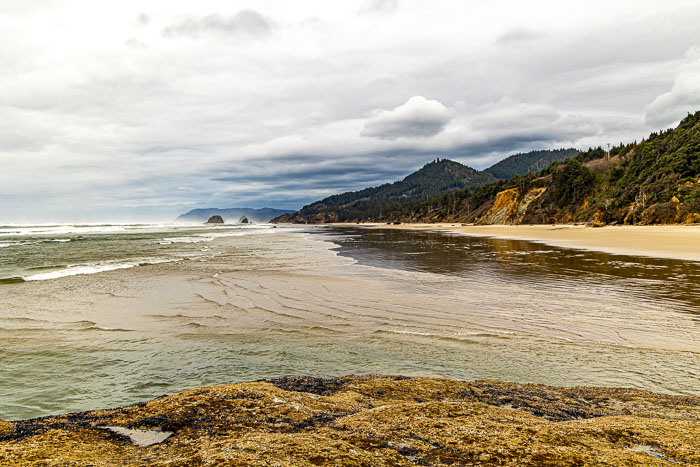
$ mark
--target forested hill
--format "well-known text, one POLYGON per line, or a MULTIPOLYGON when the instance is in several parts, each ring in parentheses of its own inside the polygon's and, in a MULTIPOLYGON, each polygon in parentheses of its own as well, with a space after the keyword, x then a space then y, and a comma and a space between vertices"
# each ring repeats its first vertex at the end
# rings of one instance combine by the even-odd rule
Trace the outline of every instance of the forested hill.
POLYGON ((292 222, 297 223, 358 221, 382 218, 389 212, 398 211, 404 207, 433 199, 445 193, 466 189, 471 189, 495 181, 494 177, 486 172, 481 172, 459 163, 445 159, 437 159, 400 181, 366 189, 331 196, 302 208, 299 212, 278 217, 272 222, 292 222))
POLYGON ((581 152, 578 149, 570 148, 568 149, 544 150, 533 151, 526 153, 518 153, 503 160, 484 170, 499 179, 509 179, 517 175, 523 175, 529 172, 537 173, 550 166, 553 162, 566 160, 575 156, 581 152))
POLYGON ((700 223, 700 111, 685 117, 676 128, 652 134, 642 142, 613 147, 608 154, 601 148, 591 149, 563 162, 555 162, 539 173, 522 175, 480 187, 474 190, 459 190, 426 202, 413 204, 384 214, 382 220, 391 221, 434 222, 463 222, 487 224, 590 222, 594 225, 615 224, 700 223))

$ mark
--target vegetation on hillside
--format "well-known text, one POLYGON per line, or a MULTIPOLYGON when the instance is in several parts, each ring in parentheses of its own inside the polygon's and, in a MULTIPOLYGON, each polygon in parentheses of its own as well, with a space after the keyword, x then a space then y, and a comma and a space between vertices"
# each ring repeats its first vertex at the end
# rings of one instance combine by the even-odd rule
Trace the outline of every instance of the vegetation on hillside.
POLYGON ((334 195, 304 207, 297 213, 279 217, 274 221, 285 222, 331 222, 358 221, 384 218, 387 213, 397 211, 407 206, 433 199, 445 193, 466 189, 471 189, 495 181, 494 177, 489 173, 481 172, 454 161, 437 159, 400 181, 366 189, 334 195))
POLYGON ((606 151, 600 146, 581 153, 573 149, 549 151, 551 157, 563 157, 537 172, 520 173, 506 180, 498 180, 491 174, 500 170, 519 170, 527 164, 543 160, 534 153, 518 154, 482 172, 448 160, 436 160, 399 182, 333 196, 305 207, 297 213, 276 218, 281 222, 339 222, 343 221, 521 223, 553 223, 590 222, 596 225, 611 223, 640 224, 671 223, 700 223, 700 111, 685 117, 676 128, 654 133, 639 143, 621 144, 606 151), (507 195, 498 202, 499 193, 507 191, 507 195))
POLYGON ((624 144, 611 148, 609 153, 599 147, 590 149, 562 162, 556 162, 536 174, 530 173, 470 190, 461 190, 387 214, 385 220, 436 222, 444 221, 478 222, 494 204, 498 193, 508 189, 517 189, 519 200, 535 188, 547 188, 529 207, 520 222, 528 223, 577 222, 644 224, 688 222, 700 222, 700 111, 683 119, 677 128, 653 133, 640 143, 624 144))
POLYGON ((532 151, 527 153, 519 153, 506 158, 484 170, 490 173, 495 177, 499 179, 509 179, 517 175, 523 175, 530 172, 536 173, 550 166, 553 162, 562 161, 573 157, 580 153, 578 149, 571 148, 567 149, 545 150, 532 151))

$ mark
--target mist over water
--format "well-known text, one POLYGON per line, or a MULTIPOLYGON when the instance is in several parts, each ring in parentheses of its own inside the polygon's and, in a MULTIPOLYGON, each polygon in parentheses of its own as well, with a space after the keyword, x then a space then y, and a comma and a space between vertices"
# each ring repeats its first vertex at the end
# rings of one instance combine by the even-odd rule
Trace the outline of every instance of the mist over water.
POLYGON ((0 227, 0 253, 0 278, 19 277, 29 281, 0 284, 0 418, 9 419, 122 405, 197 386, 301 374, 324 376, 371 372, 450 377, 469 380, 483 378, 565 385, 631 386, 663 392, 700 395, 696 382, 700 379, 700 263, 631 257, 548 247, 535 243, 394 230, 273 228, 264 226, 109 226, 93 227, 57 226, 29 232, 28 228, 0 227), (113 267, 103 273, 85 268, 113 267))

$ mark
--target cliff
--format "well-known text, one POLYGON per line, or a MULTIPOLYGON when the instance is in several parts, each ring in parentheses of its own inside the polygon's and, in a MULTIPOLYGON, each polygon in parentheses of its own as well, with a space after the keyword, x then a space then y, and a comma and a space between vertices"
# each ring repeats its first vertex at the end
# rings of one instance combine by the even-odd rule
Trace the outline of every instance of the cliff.
POLYGON ((463 382, 443 379, 378 376, 349 376, 332 379, 314 378, 291 378, 193 389, 132 406, 22 421, 0 421, 0 465, 341 465, 372 466, 389 465, 700 465, 700 398, 656 394, 640 390, 578 387, 564 388, 490 381, 463 382))

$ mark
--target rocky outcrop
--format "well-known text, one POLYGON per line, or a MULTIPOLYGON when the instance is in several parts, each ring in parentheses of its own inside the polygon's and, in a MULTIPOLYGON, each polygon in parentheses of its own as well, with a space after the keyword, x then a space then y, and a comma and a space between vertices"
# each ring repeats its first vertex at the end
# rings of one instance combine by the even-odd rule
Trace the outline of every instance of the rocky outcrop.
POLYGON ((213 215, 215 216, 212 216, 207 220, 206 224, 224 224, 224 219, 219 215, 213 215))
POLYGON ((239 219, 238 223, 241 224, 248 224, 249 222, 248 218, 245 216, 241 216, 239 219))
POLYGON ((507 189, 498 193, 493 204, 486 214, 481 217, 477 223, 479 225, 506 224, 520 224, 525 216, 530 205, 539 198, 547 189, 544 187, 530 189, 524 196, 520 197, 520 190, 516 188, 507 189))
POLYGON ((700 465, 700 398, 657 394, 640 390, 578 387, 566 388, 487 381, 465 382, 444 379, 385 376, 348 376, 330 379, 298 377, 194 389, 133 406, 21 421, 0 421, 0 465, 391 465, 700 465), (145 444, 133 439, 135 430, 158 438, 145 444))

